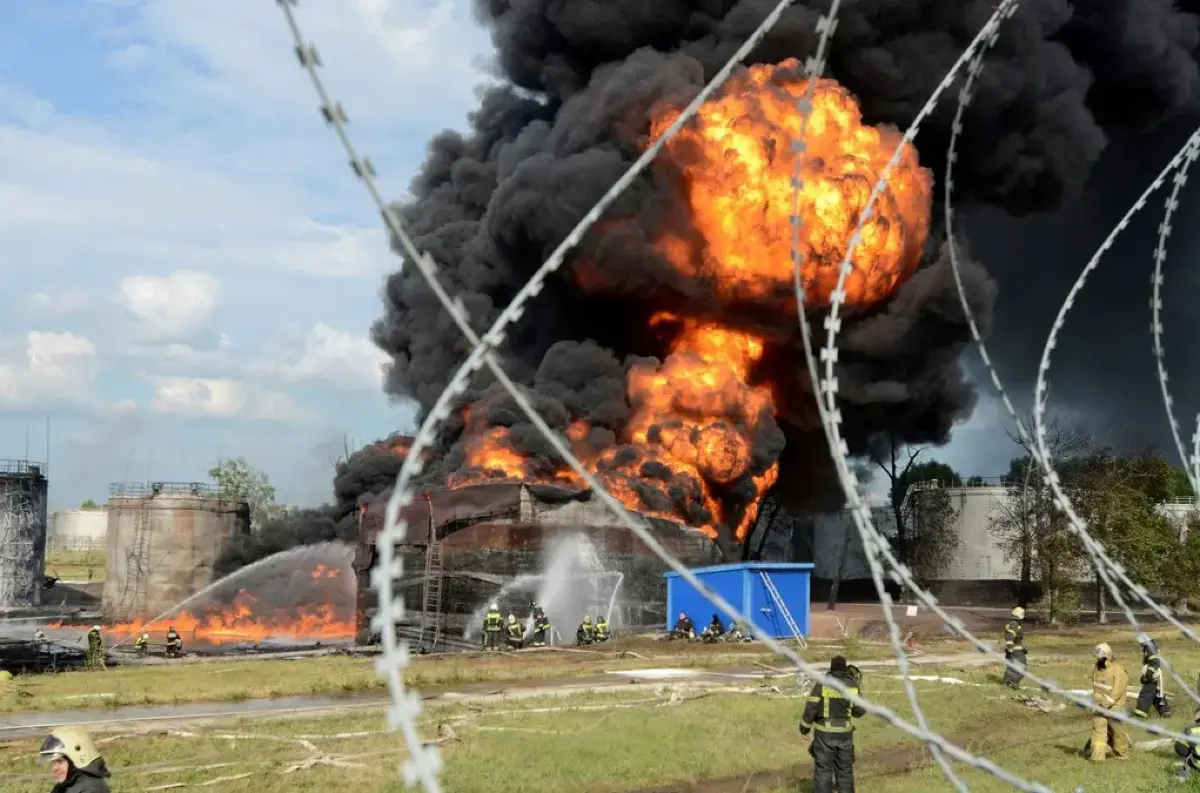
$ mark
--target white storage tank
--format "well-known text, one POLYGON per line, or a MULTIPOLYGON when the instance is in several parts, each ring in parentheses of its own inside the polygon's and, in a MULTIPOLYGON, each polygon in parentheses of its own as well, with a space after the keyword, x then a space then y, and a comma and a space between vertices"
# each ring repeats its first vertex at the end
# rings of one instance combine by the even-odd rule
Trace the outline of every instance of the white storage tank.
POLYGON ((103 507, 94 509, 66 509, 55 511, 52 516, 49 535, 48 546, 51 550, 74 551, 104 551, 108 527, 108 519, 107 510, 103 507))

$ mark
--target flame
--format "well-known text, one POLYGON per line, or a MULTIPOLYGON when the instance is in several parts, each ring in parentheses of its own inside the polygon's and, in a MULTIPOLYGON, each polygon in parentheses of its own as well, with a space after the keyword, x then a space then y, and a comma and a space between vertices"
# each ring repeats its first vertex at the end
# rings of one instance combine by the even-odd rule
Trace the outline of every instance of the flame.
MULTIPOLYGON (((798 77, 799 63, 793 58, 781 64, 752 66, 730 80, 722 94, 702 105, 695 119, 665 145, 666 157, 679 171, 695 234, 694 240, 667 233, 657 241, 657 248, 680 274, 709 283, 726 300, 769 302, 792 299, 793 267, 793 230, 791 218, 797 209, 804 221, 800 233, 807 303, 827 305, 852 234, 873 188, 902 138, 894 129, 865 126, 854 95, 833 80, 819 78, 814 85, 807 127, 796 107, 809 85, 798 77), (793 179, 798 159, 802 182, 797 200, 793 179), (792 141, 804 140, 804 152, 796 154, 792 141)), ((865 306, 886 297, 917 268, 929 231, 932 173, 919 166, 916 148, 905 142, 850 261, 855 266, 846 283, 846 303, 865 306)), ((677 119, 682 109, 666 108, 651 121, 651 136, 656 139, 677 119)))
MULTIPOLYGON (((918 266, 929 231, 932 175, 919 165, 916 150, 893 129, 865 126, 855 97, 831 79, 814 82, 807 127, 796 107, 810 85, 799 75, 799 62, 792 59, 779 64, 752 66, 727 83, 665 147, 664 156, 677 177, 679 192, 688 210, 689 228, 659 233, 654 245, 676 272, 732 305, 750 304, 778 312, 793 300, 793 214, 803 217, 799 238, 807 303, 827 306, 854 229, 874 186, 899 144, 899 157, 862 230, 846 286, 846 304, 864 307, 888 297, 918 266), (798 154, 792 143, 802 138, 806 147, 798 154), (793 181, 797 169, 802 180, 798 195, 793 181)), ((594 428, 577 419, 564 432, 584 466, 621 502, 635 511, 695 526, 716 538, 722 526, 741 542, 754 527, 761 498, 778 480, 778 461, 756 459, 754 445, 762 430, 774 425, 775 405, 770 384, 755 381, 765 346, 763 337, 718 321, 660 312, 650 317, 650 330, 670 336, 665 359, 634 362, 627 371, 626 392, 633 412, 617 445, 595 451, 587 444, 594 428)), ((574 471, 522 453, 505 427, 487 423, 468 406, 464 414, 464 465, 448 484, 455 487, 496 480, 582 484, 574 471)), ((588 292, 605 289, 604 274, 584 263, 572 270, 578 286, 588 292)), ((679 116, 681 107, 657 107, 650 121, 650 140, 658 138, 679 116)))
MULTIPOLYGON (((146 632, 154 634, 165 633, 173 624, 186 645, 196 643, 212 646, 261 642, 267 640, 298 642, 352 640, 356 633, 352 610, 348 605, 340 607, 328 602, 311 604, 296 608, 273 608, 264 605, 260 599, 243 589, 239 591, 230 603, 208 607, 199 612, 182 611, 153 622, 128 622, 114 623, 106 629, 120 642, 146 632)), ((308 573, 313 582, 337 581, 342 570, 321 564, 308 573)))

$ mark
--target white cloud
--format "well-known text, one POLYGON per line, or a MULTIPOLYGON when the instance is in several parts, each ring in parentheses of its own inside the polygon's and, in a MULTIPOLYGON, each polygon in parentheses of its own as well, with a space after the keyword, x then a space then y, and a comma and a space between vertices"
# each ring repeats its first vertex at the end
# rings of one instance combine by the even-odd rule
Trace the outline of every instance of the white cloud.
POLYGON ((121 294, 124 307, 138 322, 145 333, 155 338, 174 339, 187 336, 210 325, 220 296, 220 282, 212 276, 198 272, 177 272, 165 277, 139 275, 124 278, 121 283, 121 294))
POLYGON ((229 379, 177 377, 154 377, 155 389, 151 407, 155 412, 186 415, 225 418, 248 418, 279 421, 300 421, 310 418, 309 412, 300 407, 290 396, 229 379))
POLYGON ((0 401, 9 407, 24 407, 56 400, 87 401, 94 370, 95 346, 89 339, 69 332, 59 333, 32 331, 26 336, 23 356, 15 361, 5 362, 0 359, 0 401))
POLYGON ((306 339, 303 352, 296 361, 279 367, 280 372, 287 381, 321 380, 343 388, 377 391, 381 388, 383 374, 382 367, 388 359, 366 336, 355 336, 347 332, 336 329, 322 322, 317 322, 306 339))
POLYGON ((92 307, 94 302, 92 294, 78 290, 69 290, 64 292, 54 293, 39 292, 27 297, 24 302, 24 308, 27 313, 56 317, 66 317, 84 313, 92 307))

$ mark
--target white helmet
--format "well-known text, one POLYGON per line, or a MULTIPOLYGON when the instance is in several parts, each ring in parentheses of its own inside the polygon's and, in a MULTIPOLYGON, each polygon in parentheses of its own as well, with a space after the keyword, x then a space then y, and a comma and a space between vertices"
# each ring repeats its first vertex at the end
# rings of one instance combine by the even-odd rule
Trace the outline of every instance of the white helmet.
POLYGON ((1093 653, 1097 659, 1110 659, 1112 655, 1111 647, 1106 643, 1101 643, 1094 648, 1093 653))
POLYGON ((89 733, 77 725, 57 728, 45 738, 37 754, 44 759, 51 760, 61 757, 68 759, 76 768, 83 768, 101 757, 89 733))
POLYGON ((498 603, 493 601, 490 605, 490 610, 498 610, 498 603))
POLYGON ((101 626, 97 625, 93 625, 91 628, 92 631, 99 631, 101 630, 101 626))
POLYGON ((1022 620, 1026 617, 1026 612, 1024 608, 1020 606, 1017 606, 1012 609, 1011 616, 1018 620, 1022 620))

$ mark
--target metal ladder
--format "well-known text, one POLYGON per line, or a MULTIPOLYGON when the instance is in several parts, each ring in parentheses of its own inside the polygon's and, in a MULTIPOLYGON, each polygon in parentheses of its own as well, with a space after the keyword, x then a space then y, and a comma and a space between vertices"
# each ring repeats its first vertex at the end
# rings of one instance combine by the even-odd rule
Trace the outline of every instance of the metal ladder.
POLYGON ((152 515, 147 503, 138 506, 134 521, 134 532, 126 551, 126 564, 124 585, 119 608, 121 618, 133 617, 145 599, 146 578, 149 573, 149 561, 152 515))
POLYGON ((807 649, 807 644, 791 614, 774 584, 768 573, 764 571, 759 572, 766 589, 769 594, 782 615, 788 628, 792 631, 793 636, 798 642, 801 647, 807 649))
POLYGON ((418 645, 419 651, 432 651, 441 638, 442 620, 441 615, 443 572, 441 543, 432 539, 426 549, 424 588, 424 599, 420 634, 418 645), (427 635, 430 640, 426 646, 427 635))

